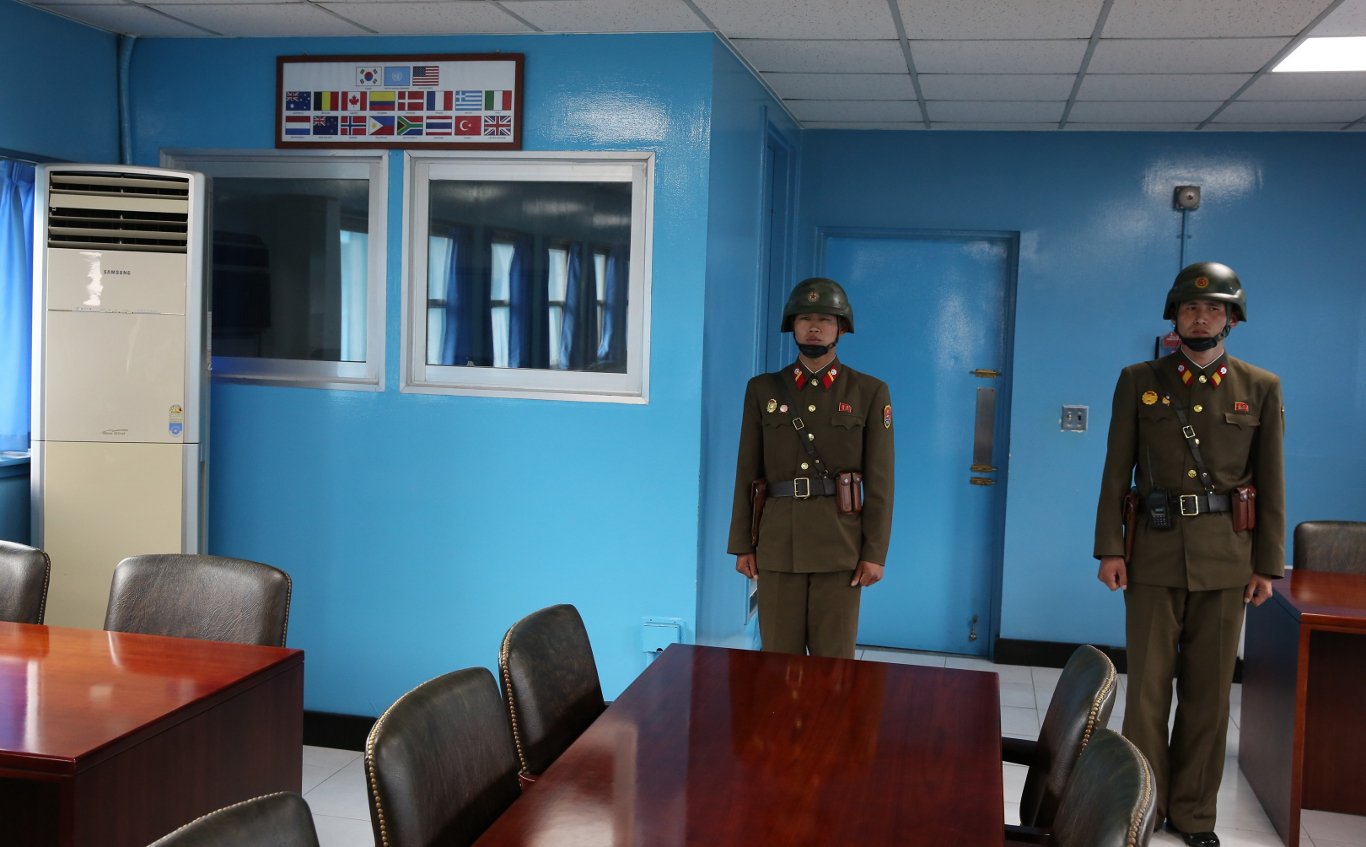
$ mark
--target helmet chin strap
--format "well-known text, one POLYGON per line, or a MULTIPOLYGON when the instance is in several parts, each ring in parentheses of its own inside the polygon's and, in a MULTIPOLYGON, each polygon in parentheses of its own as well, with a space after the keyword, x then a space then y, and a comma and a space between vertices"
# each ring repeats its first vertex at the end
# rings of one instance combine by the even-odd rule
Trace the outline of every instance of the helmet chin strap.
POLYGON ((1229 335, 1232 327, 1232 321, 1226 321, 1225 327, 1217 336, 1207 337, 1191 338, 1180 336, 1181 343, 1194 352, 1203 352, 1214 348, 1225 338, 1229 335))
POLYGON ((812 359, 819 359, 835 348, 837 341, 827 345, 797 344, 799 350, 803 356, 812 359))

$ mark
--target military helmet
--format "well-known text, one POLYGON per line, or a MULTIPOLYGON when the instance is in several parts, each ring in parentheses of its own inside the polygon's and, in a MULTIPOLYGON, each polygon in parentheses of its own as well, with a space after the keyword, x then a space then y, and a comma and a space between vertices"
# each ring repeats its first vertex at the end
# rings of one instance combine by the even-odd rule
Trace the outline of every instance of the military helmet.
POLYGON ((1216 262, 1202 262, 1189 265, 1180 271, 1167 295, 1163 318, 1169 320, 1174 319, 1180 303, 1192 300, 1209 300, 1226 303, 1231 320, 1246 321, 1246 296, 1236 273, 1229 266, 1216 262))
POLYGON ((801 314, 829 314, 837 317, 846 332, 852 333, 854 329, 853 313, 844 290, 838 283, 831 279, 820 277, 814 277, 803 280, 795 286, 789 296, 784 309, 780 332, 792 331, 794 318, 801 314))

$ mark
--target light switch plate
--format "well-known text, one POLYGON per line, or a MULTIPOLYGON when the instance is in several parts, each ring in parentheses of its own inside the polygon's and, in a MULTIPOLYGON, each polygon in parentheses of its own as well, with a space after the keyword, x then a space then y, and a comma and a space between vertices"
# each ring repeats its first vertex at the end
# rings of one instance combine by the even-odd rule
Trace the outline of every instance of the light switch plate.
POLYGON ((1089 415, 1087 406, 1075 405, 1063 405, 1061 410, 1060 429, 1064 431, 1085 432, 1089 415))

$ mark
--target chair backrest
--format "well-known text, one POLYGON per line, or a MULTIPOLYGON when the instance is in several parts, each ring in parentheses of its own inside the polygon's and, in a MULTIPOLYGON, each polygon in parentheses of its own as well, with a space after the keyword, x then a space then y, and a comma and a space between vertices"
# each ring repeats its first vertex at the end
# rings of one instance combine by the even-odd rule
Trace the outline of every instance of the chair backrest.
POLYGON ((255 847, 320 847, 309 807, 301 796, 292 792, 281 792, 243 801, 204 815, 154 842, 150 847, 239 847, 246 844, 255 847))
POLYGON ((1081 645, 1072 654, 1060 675, 1043 720, 1035 750, 1035 761, 1030 764, 1020 802, 1021 823, 1027 826, 1050 827, 1077 760, 1097 729, 1105 727, 1109 720, 1116 696, 1117 676, 1112 662, 1100 651, 1089 645, 1081 645))
POLYGON ((499 654, 499 667, 505 701, 523 775, 531 778, 543 772, 605 709, 599 677, 588 636, 581 617, 572 605, 562 604, 544 608, 521 619, 506 632, 499 654))
POLYGON ((1156 788, 1152 770, 1146 759, 1131 742, 1111 730, 1100 727, 1082 753, 1058 809, 1052 832, 1052 843, 1058 847, 1143 847, 1149 843, 1154 825, 1156 788))
POLYGON ((516 758, 508 723, 493 675, 486 668, 471 668, 446 674, 424 683, 398 699, 375 723, 367 739, 364 760, 375 845, 381 847, 458 847, 472 843, 520 794, 516 758))
POLYGON ((104 627, 107 630, 272 646, 285 646, 292 582, 287 573, 272 566, 245 560, 201 554, 152 554, 126 558, 115 567, 104 627))
POLYGON ((21 544, 0 540, 0 620, 20 623, 43 624, 51 568, 50 559, 44 551, 21 544))
POLYGON ((1293 534, 1293 567, 1297 569, 1366 574, 1366 522, 1348 521, 1307 521, 1297 524, 1293 534))

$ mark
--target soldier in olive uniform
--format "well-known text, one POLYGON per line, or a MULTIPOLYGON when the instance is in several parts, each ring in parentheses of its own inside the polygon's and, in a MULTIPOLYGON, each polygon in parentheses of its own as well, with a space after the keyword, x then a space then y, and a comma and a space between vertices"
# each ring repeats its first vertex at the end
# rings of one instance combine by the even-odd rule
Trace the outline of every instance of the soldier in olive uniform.
POLYGON ((1272 595, 1272 580, 1284 575, 1283 408, 1280 382, 1276 375, 1226 355, 1223 342, 1232 326, 1246 319, 1246 296, 1233 269, 1219 263, 1198 263, 1181 270, 1168 294, 1163 318, 1173 320, 1182 344, 1178 352, 1159 360, 1132 365, 1122 370, 1116 387, 1096 522, 1094 556, 1100 560, 1098 577, 1110 590, 1125 589, 1128 684, 1123 732, 1149 758, 1157 780, 1157 820, 1197 847, 1215 846, 1216 795, 1222 778, 1231 684, 1246 602, 1259 605, 1272 595), (1139 508, 1129 562, 1124 559, 1123 500, 1136 482, 1139 508), (1173 676, 1177 681, 1177 710, 1169 739, 1168 726, 1173 676), (1250 514, 1255 528, 1238 531, 1250 514), (1256 488, 1251 501, 1246 486, 1256 488))
POLYGON ((889 542, 893 495, 893 434, 890 396, 886 383, 841 364, 834 350, 840 334, 854 331, 853 314, 843 289, 833 280, 812 277, 795 286, 784 309, 781 332, 792 331, 801 355, 783 371, 751 378, 745 394, 728 550, 737 556, 736 571, 757 580, 759 626, 764 651, 854 658, 861 588, 881 580, 889 542), (756 480, 763 481, 767 493, 758 516, 757 545, 752 540, 756 515, 750 489, 756 480))

